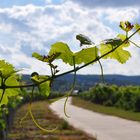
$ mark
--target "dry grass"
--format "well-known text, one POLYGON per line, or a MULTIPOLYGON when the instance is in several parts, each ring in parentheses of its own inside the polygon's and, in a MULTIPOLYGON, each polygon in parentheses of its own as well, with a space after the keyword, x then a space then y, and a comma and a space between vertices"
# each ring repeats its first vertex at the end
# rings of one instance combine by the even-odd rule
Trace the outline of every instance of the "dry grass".
POLYGON ((36 127, 31 118, 28 114, 27 118, 23 121, 22 126, 22 128, 19 124, 20 119, 26 114, 28 106, 28 104, 24 105, 20 108, 17 111, 15 115, 14 122, 14 124, 9 135, 9 139, 12 140, 96 140, 83 132, 74 128, 67 123, 67 122, 62 119, 58 118, 49 108, 48 104, 47 103, 43 101, 44 102, 37 102, 33 103, 32 108, 33 113, 38 123, 41 124, 42 127, 48 129, 54 129, 52 128, 58 127, 59 128, 55 131, 51 133, 47 133, 42 131, 36 127))

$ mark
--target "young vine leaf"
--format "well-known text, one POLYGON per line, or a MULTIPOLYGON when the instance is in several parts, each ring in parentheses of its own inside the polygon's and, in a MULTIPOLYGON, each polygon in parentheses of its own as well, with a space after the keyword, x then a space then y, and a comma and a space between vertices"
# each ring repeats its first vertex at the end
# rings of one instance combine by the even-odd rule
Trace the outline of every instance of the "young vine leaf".
POLYGON ((34 83, 38 84, 38 87, 39 91, 41 94, 46 96, 47 98, 49 96, 50 92, 51 85, 51 81, 49 80, 44 82, 40 84, 39 83, 43 81, 48 79, 50 77, 48 76, 42 76, 37 73, 38 72, 33 72, 31 75, 31 79, 34 83))
POLYGON ((8 63, 4 60, 0 60, 0 77, 6 78, 15 73, 16 73, 16 71, 13 66, 14 65, 12 65, 8 63))
POLYGON ((50 84, 52 82, 49 81, 47 81, 39 85, 39 89, 40 93, 46 96, 47 98, 50 94, 50 87, 51 89, 50 84))
POLYGON ((86 48, 81 50, 81 51, 74 53, 72 52, 67 44, 60 42, 56 42, 58 43, 53 44, 49 53, 50 55, 57 52, 57 53, 61 53, 60 54, 57 58, 58 59, 62 59, 63 61, 63 62, 67 63, 72 66, 74 65, 73 61, 73 57, 75 57, 75 64, 78 64, 87 63, 91 61, 97 57, 98 55, 98 49, 96 47, 86 48))
POLYGON ((128 21, 122 22, 124 21, 120 22, 120 28, 126 32, 128 32, 133 29, 134 26, 128 21))
POLYGON ((97 58, 98 54, 98 48, 94 47, 92 47, 90 48, 82 49, 81 51, 77 52, 73 55, 75 55, 75 62, 76 64, 87 63, 97 58))
POLYGON ((43 62, 53 63, 52 62, 61 54, 59 53, 55 53, 50 55, 44 56, 46 55, 40 55, 39 53, 35 52, 32 54, 32 58, 33 57, 43 62))
MULTIPOLYGON (((123 49, 124 46, 126 46, 126 45, 122 45, 115 50, 104 57, 103 58, 105 59, 110 58, 111 59, 115 59, 119 62, 123 64, 123 63, 127 63, 126 62, 131 56, 130 52, 126 50, 123 49)), ((100 48, 100 52, 102 56, 103 55, 110 51, 115 47, 118 45, 113 46, 110 44, 104 44, 102 43, 100 48)))
MULTIPOLYGON (((140 27, 140 26, 137 22, 134 26, 134 27, 137 31, 140 27)), ((140 35, 140 30, 138 32, 140 35)))
MULTIPOLYGON (((0 60, 0 81, 1 81, 0 85, 2 86, 4 83, 4 85, 13 86, 18 86, 19 84, 17 75, 15 73, 17 72, 12 65, 3 60, 0 60)), ((4 104, 7 105, 8 101, 8 99, 9 97, 18 95, 20 93, 20 89, 11 88, 9 89, 0 89, 0 100, 1 98, 0 106, 4 104)))
MULTIPOLYGON (((20 92, 20 89, 18 88, 8 88, 10 89, 5 89, 5 92, 2 100, 0 104, 0 106, 4 104, 7 105, 8 101, 8 97, 9 98, 13 96, 17 96, 20 92)), ((5 84, 11 86, 18 86, 19 84, 19 83, 16 78, 15 76, 12 76, 7 79, 5 84)), ((0 93, 0 99, 3 91, 1 88, 0 93)))
POLYGON ((51 46, 51 51, 50 49, 49 55, 55 54, 56 53, 60 53, 60 55, 56 58, 58 59, 62 59, 62 61, 71 65, 73 65, 73 53, 70 49, 68 45, 62 42, 58 42, 56 43, 51 46))

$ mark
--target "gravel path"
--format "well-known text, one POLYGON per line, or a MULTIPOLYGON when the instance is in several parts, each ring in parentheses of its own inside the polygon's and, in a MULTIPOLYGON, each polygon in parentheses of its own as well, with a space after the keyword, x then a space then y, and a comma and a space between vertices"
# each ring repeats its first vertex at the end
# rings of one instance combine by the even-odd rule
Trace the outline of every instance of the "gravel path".
POLYGON ((69 100, 67 104, 67 113, 70 117, 71 118, 66 118, 64 114, 63 109, 65 99, 62 99, 54 103, 50 106, 52 110, 54 110, 58 115, 66 120, 72 125, 75 127, 80 129, 94 136, 95 138, 96 136, 98 140, 140 140, 140 123, 138 122, 130 121, 116 117, 105 115, 98 113, 92 112, 78 107, 71 105, 71 98, 69 98, 69 100))

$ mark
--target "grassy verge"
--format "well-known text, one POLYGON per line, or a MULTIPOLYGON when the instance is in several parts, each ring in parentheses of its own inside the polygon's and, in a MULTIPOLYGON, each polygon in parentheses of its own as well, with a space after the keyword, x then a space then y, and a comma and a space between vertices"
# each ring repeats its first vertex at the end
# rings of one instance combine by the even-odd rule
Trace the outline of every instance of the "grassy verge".
POLYGON ((127 111, 113 107, 108 107, 92 103, 88 101, 86 101, 78 97, 73 97, 72 100, 72 104, 82 108, 97 112, 110 115, 116 116, 130 120, 136 121, 140 121, 140 113, 136 112, 127 111))
POLYGON ((49 133, 44 132, 37 128, 34 124, 32 120, 28 114, 27 118, 23 121, 22 126, 22 128, 19 124, 20 119, 26 114, 28 106, 28 104, 24 105, 18 109, 15 115, 14 122, 14 124, 9 134, 9 140, 96 140, 83 132, 74 128, 67 123, 67 122, 62 119, 58 118, 58 116, 53 113, 49 108, 48 104, 44 101, 40 102, 34 102, 32 105, 32 110, 35 117, 38 123, 44 128, 48 129, 52 129, 56 127, 57 125, 58 129, 56 131, 49 133))

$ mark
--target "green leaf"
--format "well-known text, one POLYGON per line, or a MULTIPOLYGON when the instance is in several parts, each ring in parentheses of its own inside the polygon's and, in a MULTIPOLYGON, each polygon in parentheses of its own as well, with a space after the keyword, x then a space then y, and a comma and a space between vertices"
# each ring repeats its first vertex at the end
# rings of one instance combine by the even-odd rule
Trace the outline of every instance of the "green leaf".
POLYGON ((56 43, 51 46, 51 51, 50 49, 49 55, 51 55, 55 53, 60 53, 60 54, 57 58, 57 59, 61 59, 64 60, 62 61, 71 65, 73 65, 73 53, 70 49, 68 45, 62 42, 58 42, 56 43))
POLYGON ((38 86, 40 93, 48 97, 50 93, 50 88, 51 90, 50 85, 50 81, 47 81, 43 83, 38 86))
POLYGON ((123 41, 126 39, 126 35, 122 34, 118 34, 118 36, 117 37, 123 41))
MULTIPOLYGON (((119 62, 123 64, 124 63, 131 57, 131 55, 128 51, 124 50, 123 51, 123 47, 118 47, 116 50, 110 53, 104 57, 104 59, 111 58, 111 59, 115 59, 119 62)), ((112 46, 109 44, 101 44, 100 51, 101 55, 103 55, 112 50, 112 46)))
POLYGON ((133 26, 134 27, 129 21, 124 21, 126 22, 120 22, 120 28, 125 31, 128 32, 131 30, 132 30, 133 26))
MULTIPOLYGON (((0 85, 2 85, 2 79, 5 80, 5 85, 12 86, 18 86, 19 84, 18 80, 16 79, 18 79, 17 75, 14 74, 17 72, 12 65, 8 63, 4 60, 0 60, 0 83, 1 81, 0 85)), ((21 89, 15 88, 10 88, 6 89, 4 94, 3 97, 3 99, 2 96, 3 91, 4 90, 0 89, 0 100, 2 98, 2 102, 1 100, 0 106, 4 104, 6 105, 8 102, 8 98, 12 97, 10 96, 15 96, 19 94, 20 90, 21 89)))
POLYGON ((104 40, 102 44, 108 44, 106 45, 110 44, 112 47, 112 49, 118 46, 121 47, 129 47, 130 45, 131 44, 127 41, 123 42, 126 38, 127 37, 122 34, 120 34, 116 37, 118 38, 104 40))
POLYGON ((36 52, 35 51, 32 55, 32 57, 33 57, 39 60, 43 61, 44 60, 44 56, 43 56, 36 52))
POLYGON ((15 71, 14 67, 12 67, 14 66, 8 63, 4 60, 0 60, 0 76, 4 78, 6 78, 17 72, 18 71, 15 71))
POLYGON ((35 52, 32 54, 32 57, 37 58, 35 59, 39 60, 43 62, 47 62, 50 63, 54 61, 60 54, 61 53, 54 53, 50 55, 44 56, 46 55, 40 55, 39 53, 35 52))
MULTIPOLYGON (((45 82, 44 82, 38 85, 38 88, 40 93, 46 96, 49 96, 50 92, 50 82, 51 84, 50 80, 45 82)), ((48 76, 42 76, 37 73, 38 72, 33 72, 31 75, 31 80, 35 83, 39 83, 48 79, 50 77, 48 76)))
POLYGON ((90 48, 82 49, 82 50, 74 54, 75 56, 75 62, 76 64, 87 63, 97 58, 98 54, 98 49, 96 47, 92 47, 90 48))
POLYGON ((64 62, 69 64, 73 66, 74 65, 73 58, 74 56, 75 58, 75 64, 87 63, 95 59, 98 55, 98 49, 96 47, 86 48, 81 50, 81 51, 74 53, 71 51, 67 44, 60 42, 56 42, 58 43, 53 44, 51 49, 49 53, 50 55, 57 52, 57 53, 61 53, 60 54, 57 58, 58 59, 62 59, 63 61, 64 62))
MULTIPOLYGON (((0 106, 4 104, 7 105, 8 103, 8 98, 15 96, 16 96, 20 93, 20 89, 18 88, 8 88, 7 90, 6 88, 1 104, 0 102, 0 106)), ((19 84, 19 83, 16 78, 17 78, 16 75, 12 75, 14 76, 11 76, 7 79, 5 84, 9 86, 18 86, 19 84)), ((3 90, 1 88, 0 91, 0 98, 1 98, 3 90)))
POLYGON ((114 38, 116 39, 107 39, 103 41, 105 45, 106 44, 110 44, 112 46, 117 46, 121 44, 122 42, 122 40, 118 38, 114 38))
MULTIPOLYGON (((136 30, 140 29, 140 25, 136 23, 134 26, 134 27, 136 30)), ((140 30, 138 32, 140 35, 140 30)))
POLYGON ((123 44, 122 43, 123 41, 127 39, 126 36, 127 35, 120 34, 119 33, 117 37, 121 40, 121 42, 122 46, 121 44, 120 47, 129 47, 130 45, 130 44, 129 40, 125 41, 123 44))
POLYGON ((40 82, 39 78, 39 74, 37 72, 33 72, 31 75, 31 80, 35 83, 39 83, 40 82))
POLYGON ((39 83, 43 81, 48 79, 50 77, 48 76, 40 75, 36 72, 33 72, 31 75, 31 80, 35 83, 39 83))

